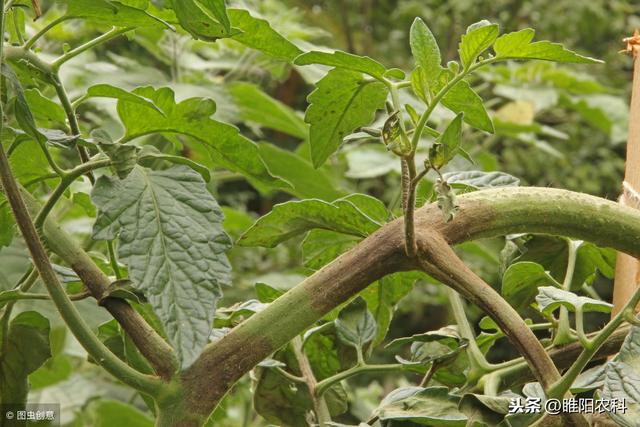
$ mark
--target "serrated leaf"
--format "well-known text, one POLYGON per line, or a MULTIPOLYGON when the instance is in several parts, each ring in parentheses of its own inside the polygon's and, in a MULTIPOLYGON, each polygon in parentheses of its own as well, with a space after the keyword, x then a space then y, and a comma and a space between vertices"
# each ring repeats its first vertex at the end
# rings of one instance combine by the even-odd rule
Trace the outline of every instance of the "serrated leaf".
POLYGON ((518 262, 513 264, 505 271, 502 281, 502 295, 517 311, 526 308, 534 301, 540 287, 557 283, 545 270, 540 264, 529 262, 518 262))
POLYGON ((467 81, 461 80, 450 89, 443 97, 441 103, 456 114, 460 113, 464 113, 464 121, 470 125, 476 128, 490 133, 494 133, 494 126, 489 116, 479 95, 472 89, 467 81))
POLYGON ((340 51, 335 51, 331 53, 316 51, 311 51, 303 54, 297 57, 294 62, 297 65, 305 65, 318 64, 355 71, 367 74, 381 81, 387 69, 380 63, 367 56, 361 56, 340 51))
MULTIPOLYGON (((240 237, 237 243, 242 246, 256 246, 273 247, 286 240, 312 229, 321 229, 330 230, 354 236, 365 237, 379 228, 382 224, 364 213, 348 196, 337 200, 331 203, 315 199, 287 202, 274 206, 271 212, 258 219, 255 224, 240 237)), ((371 199, 375 204, 376 199, 362 194, 363 199, 371 199)))
POLYGON ((4 344, 0 349, 0 394, 3 404, 13 404, 22 405, 26 403, 27 395, 29 390, 28 375, 35 371, 51 357, 51 351, 49 338, 50 328, 49 321, 38 312, 26 311, 19 314, 11 320, 6 337, 1 337, 4 344))
POLYGON ((429 163, 435 168, 439 169, 451 161, 459 151, 461 141, 463 113, 456 116, 447 126, 440 136, 436 139, 429 152, 429 163))
POLYGON ((335 322, 336 332, 339 339, 344 343, 360 349, 366 344, 374 339, 377 327, 374 317, 368 309, 366 301, 361 297, 357 297, 345 307, 340 312, 335 322))
POLYGON ((276 130, 301 139, 306 139, 308 132, 307 126, 302 118, 293 110, 288 106, 273 98, 272 98, 255 85, 244 82, 236 82, 230 85, 228 89, 240 111, 242 119, 259 125, 267 128, 276 130))
POLYGON ((442 61, 439 47, 435 38, 428 27, 420 18, 416 18, 412 24, 410 31, 410 45, 413 56, 416 63, 424 72, 424 76, 428 82, 434 81, 438 76, 442 68, 441 63, 442 61))
POLYGON ((214 16, 220 24, 222 24, 226 31, 230 32, 231 28, 231 23, 226 9, 225 0, 195 0, 214 16))
POLYGON ((149 99, 132 92, 107 84, 100 84, 89 87, 87 90, 86 98, 97 97, 102 97, 116 99, 128 102, 142 105, 155 110, 165 117, 165 113, 149 99))
POLYGON ((496 24, 491 24, 487 21, 481 21, 478 23, 474 24, 468 28, 467 32, 462 37, 459 46, 459 53, 462 64, 466 71, 476 60, 480 54, 490 47, 497 38, 499 33, 499 26, 496 24))
POLYGON ((309 106, 305 115, 305 122, 310 123, 310 142, 312 163, 316 168, 322 165, 331 154, 336 151, 342 142, 343 138, 359 127, 368 125, 372 120, 377 109, 383 108, 387 95, 387 89, 385 85, 376 81, 366 81, 360 73, 338 68, 332 70, 316 84, 316 88, 308 97, 309 106))
POLYGON ((209 193, 201 176, 186 166, 177 166, 161 171, 153 171, 137 166, 124 181, 105 176, 99 178, 92 192, 92 199, 99 210, 93 231, 93 239, 106 240, 119 238, 118 253, 121 261, 127 264, 130 278, 136 287, 145 294, 162 324, 183 368, 187 367, 196 359, 207 342, 212 326, 216 302, 221 297, 221 286, 230 283, 230 266, 225 254, 231 245, 222 228, 222 213, 217 203, 209 193))
POLYGON ((292 62, 296 57, 302 53, 300 49, 272 28, 266 20, 254 17, 247 10, 230 8, 229 7, 228 12, 233 27, 239 28, 242 32, 234 35, 231 38, 249 47, 260 51, 277 59, 292 62))
POLYGON ((272 176, 260 156, 256 144, 241 135, 236 127, 211 119, 211 115, 217 110, 215 104, 212 100, 204 98, 189 98, 179 103, 175 102, 174 92, 168 88, 155 89, 151 87, 136 88, 133 93, 150 100, 166 114, 163 115, 140 104, 120 99, 118 103, 118 113, 125 128, 125 133, 122 142, 152 133, 162 132, 187 134, 202 144, 214 163, 243 175, 256 187, 263 190, 289 186, 285 182, 272 176))
POLYGON ((591 311, 607 313, 611 312, 612 304, 591 298, 579 296, 571 292, 553 287, 543 286, 538 289, 538 295, 535 297, 540 309, 543 313, 549 314, 561 306, 563 306, 572 311, 592 312, 591 311))
POLYGON ((500 187, 518 186, 520 182, 518 178, 503 172, 464 171, 459 172, 451 172, 443 174, 444 179, 455 188, 455 187, 459 187, 475 189, 480 189, 500 187))
POLYGON ((535 34, 535 29, 527 28, 522 30, 506 34, 498 38, 495 42, 493 47, 496 59, 535 59, 559 62, 588 63, 601 63, 602 61, 592 58, 580 55, 570 50, 564 48, 561 44, 545 41, 531 42, 535 34))
POLYGON ((393 391, 386 396, 375 411, 381 421, 386 422, 391 421, 416 423, 420 425, 439 426, 451 426, 462 427, 466 425, 467 417, 457 408, 461 397, 451 395, 446 387, 430 387, 426 388, 416 387, 405 387, 393 391))

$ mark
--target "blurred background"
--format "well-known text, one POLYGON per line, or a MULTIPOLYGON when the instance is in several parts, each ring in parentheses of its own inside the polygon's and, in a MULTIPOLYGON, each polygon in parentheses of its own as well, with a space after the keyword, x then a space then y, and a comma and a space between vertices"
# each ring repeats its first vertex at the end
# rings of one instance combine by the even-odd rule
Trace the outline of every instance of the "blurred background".
MULTIPOLYGON (((267 0, 230 1, 230 5, 249 9, 303 49, 339 49, 374 58, 387 66, 411 70, 413 66, 408 43, 408 30, 415 16, 422 17, 438 40, 445 61, 456 58, 459 39, 469 25, 484 18, 499 24, 503 33, 527 27, 536 28, 536 38, 560 42, 572 50, 606 61, 599 65, 557 65, 539 62, 501 64, 484 69, 471 81, 491 111, 497 129, 493 136, 467 129, 463 144, 476 163, 459 160, 450 166, 451 170, 479 169, 504 171, 520 179, 521 185, 562 187, 614 199, 618 197, 623 174, 632 59, 618 51, 625 48, 621 40, 640 26, 640 3, 633 0, 336 0, 319 1, 267 0)), ((225 208, 227 232, 235 238, 275 204, 294 198, 316 197, 330 200, 350 192, 369 193, 392 205, 399 195, 399 164, 380 142, 360 136, 349 138, 338 154, 320 169, 290 170, 287 162, 293 155, 309 159, 305 125, 301 118, 314 83, 327 71, 321 67, 295 67, 226 39, 213 43, 193 40, 188 34, 144 29, 75 58, 61 70, 72 99, 79 97, 91 84, 108 83, 130 89, 144 85, 173 87, 177 98, 210 97, 217 103, 216 119, 237 124, 243 133, 258 143, 272 172, 299 182, 289 193, 262 193, 231 172, 214 171, 211 190, 225 208), (284 110, 290 120, 280 120, 284 110)), ((86 360, 86 354, 66 332, 55 310, 45 302, 36 304, 54 324, 55 357, 32 376, 31 402, 61 402, 65 425, 149 425, 149 412, 139 395, 112 382, 106 375, 86 360)), ((310 256, 299 238, 273 249, 233 248, 234 288, 225 290, 224 308, 255 297, 254 285, 262 282, 283 290, 295 285, 314 270, 304 265, 310 256)), ((423 282, 401 301, 388 338, 394 338, 441 327, 451 322, 441 285, 423 282)), ((225 427, 253 427, 269 425, 252 410, 251 379, 247 377, 231 392, 214 418, 213 425, 225 427)), ((367 416, 382 395, 406 380, 377 376, 356 378, 348 390, 350 404, 344 422, 367 416)), ((473 269, 498 287, 504 264, 504 238, 465 244, 458 250, 473 269)), ((106 30, 70 20, 52 30, 39 46, 44 54, 58 55, 65 44, 75 46, 106 30)), ((79 112, 85 132, 101 125, 116 134, 120 132, 114 103, 106 100, 83 104, 79 112)), ((0 290, 12 287, 28 261, 18 237, 10 247, 0 250, 0 290)), ((84 209, 75 204, 58 216, 66 228, 87 240, 95 211, 89 202, 84 209)), ((146 142, 166 151, 177 151, 207 165, 210 160, 185 138, 154 136, 146 142)), ((43 1, 44 16, 36 22, 26 19, 27 33, 32 34, 62 13, 53 1, 43 1)), ((594 291, 607 300, 610 296, 610 279, 594 270, 589 278, 594 291)), ((91 302, 80 305, 95 328, 110 319, 91 302)), ((221 308, 217 328, 234 326, 243 316, 224 316, 235 311, 221 308)), ((553 239, 537 244, 547 254, 560 260, 564 254, 553 239)), ((495 359, 514 353, 506 343, 496 348, 495 359)), ((430 197, 429 179, 419 189, 422 203, 430 197)), ((477 310, 469 310, 472 320, 478 321, 483 315, 477 310)), ((448 117, 446 111, 436 111, 436 121, 448 117)), ((85 184, 78 183, 77 192, 89 191, 85 184)), ((389 360, 383 349, 376 358, 389 360)), ((600 325, 603 318, 593 318, 593 325, 600 325)), ((159 7, 164 0, 151 1, 159 7)), ((20 309, 32 308, 25 302, 20 309)))

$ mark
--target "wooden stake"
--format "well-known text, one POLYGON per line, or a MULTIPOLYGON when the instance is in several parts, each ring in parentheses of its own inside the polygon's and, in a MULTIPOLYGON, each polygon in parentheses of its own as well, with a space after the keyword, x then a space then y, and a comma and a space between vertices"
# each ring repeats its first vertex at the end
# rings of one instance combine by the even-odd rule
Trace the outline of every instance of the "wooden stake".
MULTIPOLYGON (((623 194, 619 202, 629 206, 640 209, 640 200, 638 196, 640 192, 640 32, 636 30, 633 36, 622 40, 628 44, 624 52, 631 54, 634 59, 634 65, 632 91, 630 107, 626 157, 625 180, 623 186, 623 194)), ((634 292, 638 284, 637 278, 640 272, 638 259, 619 252, 616 265, 612 317, 625 305, 634 292)))

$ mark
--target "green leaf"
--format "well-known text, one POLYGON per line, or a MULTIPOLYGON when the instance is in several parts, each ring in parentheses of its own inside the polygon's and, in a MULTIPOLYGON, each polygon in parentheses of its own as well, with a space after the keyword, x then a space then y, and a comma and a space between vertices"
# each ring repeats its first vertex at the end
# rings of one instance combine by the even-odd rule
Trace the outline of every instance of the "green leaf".
POLYGON ((102 129, 95 129, 91 134, 91 140, 95 141, 98 146, 113 162, 112 167, 113 171, 117 174, 120 179, 126 178, 136 165, 140 148, 132 145, 127 145, 114 143, 108 133, 102 129))
POLYGON ((260 155, 270 171, 277 176, 291 183, 292 188, 286 188, 282 190, 302 199, 316 198, 327 201, 331 201, 343 196, 345 192, 336 188, 335 184, 328 173, 323 169, 315 169, 307 159, 293 152, 281 149, 272 144, 264 143, 259 143, 259 149, 260 155))
POLYGON ((206 182, 209 182, 211 178, 210 172, 208 168, 198 163, 193 161, 186 157, 170 155, 161 152, 155 147, 151 145, 144 145, 138 154, 137 159, 138 163, 144 165, 145 162, 150 161, 164 160, 170 163, 186 165, 201 175, 206 182))
POLYGON ((579 296, 571 292, 553 287, 544 286, 539 288, 536 300, 542 313, 550 314, 562 305, 573 312, 577 311, 588 312, 593 311, 607 313, 611 312, 612 304, 591 298, 579 296))
POLYGON ((11 320, 6 337, 2 337, 5 344, 0 350, 0 398, 3 404, 16 404, 21 405, 26 403, 27 395, 29 390, 28 375, 34 372, 51 357, 51 351, 49 337, 50 330, 49 321, 38 312, 30 311, 24 311, 11 320))
POLYGON ((458 396, 451 395, 446 387, 430 387, 426 388, 416 387, 405 387, 394 390, 385 397, 375 412, 382 422, 388 421, 411 422, 421 425, 436 426, 465 426, 468 418, 457 409, 460 400, 458 396))
POLYGON ((559 62, 588 63, 601 63, 602 61, 592 58, 580 55, 563 47, 561 44, 545 41, 531 42, 535 34, 535 29, 527 28, 522 30, 506 34, 498 38, 495 42, 493 47, 496 59, 535 59, 559 62))
POLYGON ((442 61, 439 47, 435 38, 425 23, 419 18, 415 18, 410 29, 410 46, 416 64, 423 70, 426 81, 430 83, 436 80, 442 68, 441 63, 442 61))
POLYGON ((479 55, 491 46, 497 38, 499 34, 499 26, 496 24, 492 24, 484 20, 470 26, 467 30, 466 34, 462 36, 459 46, 459 53, 462 64, 465 70, 466 70, 475 62, 479 55))
POLYGON ((165 113, 149 99, 132 92, 107 84, 99 84, 90 87, 87 91, 86 98, 97 97, 111 98, 142 105, 152 109, 165 116, 165 113))
POLYGON ((118 401, 101 398, 92 400, 83 411, 82 416, 83 422, 94 427, 118 427, 122 426, 133 427, 150 427, 154 426, 154 421, 146 414, 133 406, 118 401))
MULTIPOLYGON (((364 213, 349 196, 330 203, 315 199, 288 202, 276 205, 270 212, 262 217, 248 230, 240 238, 236 244, 243 246, 254 246, 275 247, 280 243, 312 229, 321 229, 330 230, 354 236, 365 237, 379 228, 382 224, 364 213)), ((372 203, 382 203, 369 196, 361 195, 360 199, 368 200, 372 203)))
POLYGON ((368 309, 366 301, 361 297, 357 297, 339 312, 338 318, 334 321, 338 338, 344 343, 360 349, 366 344, 375 338, 377 326, 374 317, 368 309))
POLYGON ((98 214, 93 231, 93 239, 112 240, 119 236, 118 254, 121 260, 128 265, 130 279, 145 295, 161 321, 170 342, 175 349, 184 369, 195 360, 206 343, 211 330, 216 303, 221 295, 221 285, 230 284, 230 266, 225 254, 231 245, 222 228, 222 213, 217 203, 209 193, 201 176, 190 168, 177 166, 161 171, 153 171, 137 166, 124 181, 105 176, 99 178, 92 192, 92 199, 98 208, 98 214))
POLYGON ((307 126, 304 121, 296 112, 286 105, 264 93, 258 86, 244 82, 235 82, 228 87, 229 91, 233 97, 235 102, 239 109, 242 119, 259 125, 268 128, 276 130, 301 139, 306 139, 308 132, 307 126))
POLYGON ((464 113, 464 121, 470 125, 476 128, 490 133, 494 133, 494 126, 489 116, 479 95, 472 89, 467 81, 461 80, 450 89, 443 97, 441 103, 456 114, 460 113, 464 113))
POLYGON ((35 89, 28 89, 24 91, 24 96, 36 122, 47 128, 66 127, 66 115, 63 109, 60 105, 41 94, 40 90, 33 88, 35 89))
POLYGON ((115 1, 97 0, 62 0, 62 3, 67 4, 66 16, 81 18, 88 21, 105 25, 109 25, 121 27, 149 27, 172 28, 169 24, 143 10, 133 7, 128 6, 120 2, 115 1))
POLYGON ((459 410, 466 415, 470 423, 475 426, 479 424, 481 425, 494 426, 499 424, 509 412, 509 407, 512 400, 512 396, 492 396, 468 393, 463 396, 459 404, 459 410))
POLYGON ((3 247, 8 247, 11 243, 15 234, 15 221, 12 214, 11 209, 3 195, 0 195, 0 249, 3 247))
POLYGON ((231 23, 226 9, 225 0, 196 0, 198 4, 205 8, 206 11, 210 12, 225 29, 227 32, 231 32, 231 23))
MULTIPOLYGON (((180 0, 172 2, 172 7, 181 26, 195 38, 210 41, 214 41, 220 38, 229 37, 242 31, 236 28, 231 28, 231 24, 226 10, 220 10, 219 0, 180 0)), ((224 8, 224 1, 222 7, 224 8)))
POLYGON ((318 64, 355 71, 367 74, 379 80, 383 80, 386 69, 382 64, 366 56, 361 56, 339 51, 335 51, 331 53, 316 51, 312 51, 303 54, 297 57, 294 62, 297 65, 305 65, 318 64))
POLYGON ((332 261, 340 255, 355 246, 361 239, 357 237, 333 231, 321 229, 313 229, 306 236, 302 244, 303 261, 305 266, 317 270, 332 261))
POLYGON ((429 161, 432 166, 439 169, 451 161, 459 151, 461 141, 462 129, 462 121, 464 114, 460 112, 447 126, 447 127, 436 140, 429 151, 429 161))
POLYGON ((470 189, 475 190, 489 188, 518 186, 520 182, 518 178, 503 172, 464 171, 458 172, 451 172, 443 174, 444 179, 453 187, 456 188, 470 189))
POLYGON ((540 287, 543 286, 553 284, 559 285, 545 270, 540 264, 529 262, 518 262, 513 264, 505 271, 502 281, 502 296, 517 310, 521 310, 527 307, 534 301, 540 287))
POLYGON ((316 84, 316 88, 308 97, 309 106, 306 112, 305 121, 310 124, 310 140, 312 164, 317 168, 322 165, 331 154, 336 151, 342 142, 343 138, 359 127, 368 125, 372 120, 377 109, 383 108, 387 95, 387 89, 385 85, 376 81, 366 81, 360 73, 338 68, 332 70, 316 84))
POLYGON ((167 88, 155 89, 151 87, 136 88, 133 93, 151 100, 160 110, 164 111, 164 115, 138 103, 120 99, 118 103, 118 113, 126 130, 122 143, 148 134, 160 132, 179 133, 191 136, 201 143, 215 164, 239 173, 246 177, 253 185, 260 189, 273 189, 288 185, 282 181, 272 176, 260 156, 256 144, 240 135, 237 128, 210 118, 217 108, 212 100, 204 98, 190 98, 176 104, 173 90, 167 88))
POLYGON ((614 359, 605 364, 603 376, 603 386, 599 396, 602 399, 618 399, 624 401, 627 407, 626 413, 617 413, 609 412, 608 415, 619 425, 626 427, 632 427, 637 424, 637 420, 640 415, 640 328, 636 326, 632 326, 619 352, 614 359))
POLYGON ((293 60, 303 52, 300 49, 272 28, 266 20, 254 17, 246 10, 240 9, 229 8, 228 13, 233 26, 239 28, 242 32, 232 36, 232 39, 237 41, 249 47, 260 51, 277 59, 289 62, 293 62, 293 60))
POLYGON ((359 294, 367 303, 369 309, 373 315, 376 322, 377 328, 376 336, 373 341, 374 346, 380 344, 384 339, 388 331, 396 306, 413 288, 416 281, 421 277, 421 273, 409 272, 403 272, 386 276, 370 285, 359 294))

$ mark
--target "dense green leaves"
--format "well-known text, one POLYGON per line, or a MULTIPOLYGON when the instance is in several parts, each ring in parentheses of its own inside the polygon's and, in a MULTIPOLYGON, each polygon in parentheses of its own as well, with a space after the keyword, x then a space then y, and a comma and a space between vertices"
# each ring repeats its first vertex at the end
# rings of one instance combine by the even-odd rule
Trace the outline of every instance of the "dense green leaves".
POLYGON ((439 75, 441 68, 441 57, 440 50, 434 36, 424 22, 420 18, 416 18, 413 23, 410 30, 410 43, 411 49, 416 65, 420 66, 424 73, 424 76, 428 82, 434 81, 439 75))
POLYGON ((300 201, 293 201, 274 206, 271 212, 261 218, 248 230, 240 238, 237 243, 244 246, 258 246, 273 247, 282 242, 314 228, 336 231, 342 233, 356 236, 365 237, 373 232, 383 224, 381 222, 364 213, 360 206, 365 210, 372 206, 379 211, 385 211, 384 205, 375 199, 365 195, 352 195, 335 201, 331 203, 313 199, 300 201))
POLYGON ((29 387, 27 377, 41 366, 51 355, 49 339, 50 326, 48 320, 36 311, 26 311, 16 316, 11 322, 7 332, 7 337, 1 337, 4 344, 0 349, 0 403, 5 404, 25 404, 29 387))
POLYGON ((119 236, 118 252, 121 260, 128 265, 130 278, 145 294, 161 321, 171 343, 176 350, 183 367, 189 366, 199 354, 203 346, 207 343, 216 303, 221 294, 220 286, 230 283, 230 268, 225 253, 231 244, 222 229, 222 214, 217 203, 208 192, 200 175, 185 166, 177 166, 164 171, 153 171, 137 166, 125 180, 103 176, 97 182, 91 196, 99 210, 93 233, 95 239, 112 240, 119 236))
POLYGON ((308 100, 310 104, 306 112, 305 121, 310 124, 311 159, 314 166, 318 167, 322 165, 332 153, 336 151, 342 142, 342 139, 358 127, 367 125, 373 120, 373 116, 377 109, 382 108, 387 96, 387 88, 383 83, 365 80, 360 73, 338 68, 331 71, 317 83, 316 88, 309 96, 308 100))
POLYGON ((276 188, 288 185, 271 175, 261 158, 256 145, 251 141, 241 135, 235 127, 209 118, 217 110, 213 100, 202 98, 191 98, 176 104, 173 91, 168 88, 155 89, 150 87, 143 87, 132 91, 137 95, 151 100, 164 114, 155 111, 142 104, 122 99, 118 101, 118 113, 126 129, 122 142, 152 133, 161 132, 186 134, 194 138, 202 144, 214 163, 242 174, 252 183, 260 189, 276 188))
POLYGON ((588 57, 580 55, 563 47, 560 44, 547 41, 531 42, 535 34, 535 30, 527 28, 522 30, 506 34, 498 38, 495 42, 493 47, 496 59, 533 59, 546 60, 558 62, 591 63, 596 63, 601 61, 588 57))
POLYGON ((332 53, 313 51, 298 56, 295 60, 295 65, 303 65, 318 64, 355 71, 367 74, 377 79, 381 80, 386 72, 386 68, 378 62, 366 56, 360 56, 340 51, 336 51, 332 53))
POLYGON ((475 62, 479 55, 491 46, 498 36, 499 32, 499 26, 496 24, 492 24, 487 21, 481 21, 468 27, 466 34, 463 35, 459 46, 459 55, 464 69, 467 69, 475 62))

